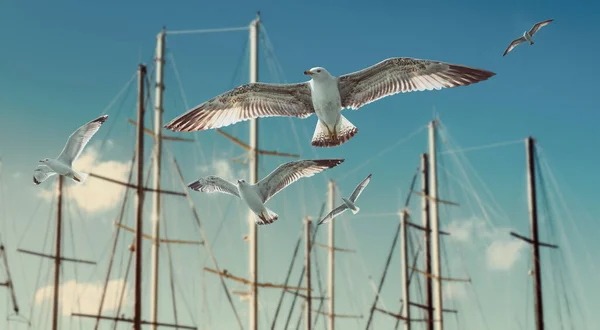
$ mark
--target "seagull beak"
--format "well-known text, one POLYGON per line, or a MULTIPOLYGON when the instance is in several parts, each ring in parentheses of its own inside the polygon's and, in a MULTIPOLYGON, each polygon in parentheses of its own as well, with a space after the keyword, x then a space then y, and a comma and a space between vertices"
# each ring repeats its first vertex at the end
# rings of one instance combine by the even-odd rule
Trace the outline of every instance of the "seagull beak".
POLYGON ((44 162, 42 161, 44 160, 39 160, 40 163, 44 162))
POLYGON ((305 73, 303 74, 308 75, 312 75, 312 72, 308 70, 303 72, 305 73))

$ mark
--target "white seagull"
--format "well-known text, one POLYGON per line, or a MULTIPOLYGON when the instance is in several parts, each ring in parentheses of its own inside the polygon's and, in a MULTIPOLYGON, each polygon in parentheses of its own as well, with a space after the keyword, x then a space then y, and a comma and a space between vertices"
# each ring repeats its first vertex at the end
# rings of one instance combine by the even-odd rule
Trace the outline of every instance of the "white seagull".
POLYGON ((287 116, 306 118, 315 113, 318 119, 311 144, 317 147, 333 147, 345 143, 357 133, 358 129, 341 114, 342 109, 349 108, 356 110, 365 105, 390 95, 400 93, 465 86, 486 80, 495 75, 493 72, 465 66, 435 61, 410 58, 389 58, 363 70, 338 77, 333 76, 323 67, 315 67, 303 73, 312 77, 310 81, 293 84, 279 84, 255 83, 245 84, 206 101, 169 122, 164 127, 176 132, 189 132, 223 127, 242 121, 260 117, 287 116))
POLYGON ((71 134, 67 142, 59 156, 55 159, 46 158, 39 161, 44 164, 38 166, 34 171, 33 178, 34 185, 38 185, 57 173, 70 178, 75 182, 82 185, 88 177, 88 173, 80 173, 75 171, 71 168, 73 163, 79 156, 91 138, 99 129, 107 119, 109 115, 104 115, 95 119, 81 127, 71 134))
POLYGON ((369 183, 371 178, 372 174, 369 174, 355 189, 349 198, 342 197, 343 204, 334 209, 322 219, 319 223, 319 225, 330 222, 334 218, 346 211, 347 209, 351 210, 353 214, 357 214, 360 209, 355 203, 359 196, 369 183))
POLYGON ((537 31, 542 27, 547 25, 553 21, 555 19, 550 19, 534 24, 533 27, 528 31, 524 31, 523 36, 512 41, 511 43, 505 51, 503 55, 504 56, 508 53, 514 48, 518 45, 522 43, 528 41, 532 46, 534 43, 532 39, 532 38, 537 31))
POLYGON ((277 220, 279 216, 271 210, 265 207, 266 202, 284 188, 303 177, 310 177, 327 169, 332 168, 342 163, 345 159, 323 159, 319 160, 302 160, 286 163, 281 165, 256 184, 250 184, 241 179, 237 181, 237 186, 217 176, 209 176, 201 178, 187 186, 196 191, 211 193, 217 192, 229 194, 238 197, 247 204, 247 206, 260 218, 255 220, 258 225, 270 224, 277 220))

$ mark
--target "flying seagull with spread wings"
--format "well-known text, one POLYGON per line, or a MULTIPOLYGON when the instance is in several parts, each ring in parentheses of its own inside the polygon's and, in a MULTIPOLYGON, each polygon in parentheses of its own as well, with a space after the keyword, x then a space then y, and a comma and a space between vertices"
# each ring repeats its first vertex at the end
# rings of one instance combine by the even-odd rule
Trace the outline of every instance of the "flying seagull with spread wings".
POLYGON ((359 196, 369 183, 371 178, 372 174, 369 174, 355 189, 349 198, 342 197, 343 204, 335 208, 320 221, 319 225, 327 223, 336 217, 344 212, 349 208, 353 214, 357 214, 360 209, 355 203, 359 196))
POLYGON ((555 19, 550 19, 534 24, 533 27, 528 31, 523 32, 523 36, 512 41, 511 43, 505 51, 503 55, 504 56, 507 54, 514 48, 518 45, 522 43, 528 41, 532 46, 534 43, 532 39, 532 38, 538 30, 542 27, 547 25, 553 21, 555 19))
POLYGON ((299 179, 305 177, 310 177, 327 169, 332 168, 342 163, 345 159, 322 159, 318 160, 302 160, 286 163, 281 165, 256 184, 250 184, 241 179, 237 181, 237 185, 227 181, 217 176, 209 176, 200 178, 187 186, 196 191, 211 193, 217 192, 229 194, 239 198, 246 203, 249 208, 257 215, 256 224, 261 225, 270 224, 277 220, 279 216, 271 210, 265 207, 265 203, 280 191, 299 179))
POLYGON ((34 185, 38 185, 46 180, 50 177, 56 174, 71 178, 75 182, 79 184, 83 184, 87 178, 88 173, 79 173, 72 169, 72 164, 79 156, 89 141, 107 119, 109 115, 103 115, 82 126, 73 133, 70 136, 60 155, 55 159, 46 158, 39 161, 44 164, 38 166, 34 171, 33 178, 34 185))
POLYGON ((356 110, 365 105, 387 96, 402 93, 465 86, 489 79, 496 73, 480 69, 437 61, 408 58, 389 58, 363 70, 338 77, 333 76, 323 67, 315 67, 303 73, 310 76, 312 80, 302 83, 284 84, 251 83, 240 86, 213 98, 199 105, 167 123, 164 127, 176 132, 188 132, 218 128, 258 117, 287 116, 306 118, 315 113, 318 119, 311 144, 317 147, 333 147, 345 143, 357 133, 358 129, 341 114, 342 109, 349 108, 356 110))

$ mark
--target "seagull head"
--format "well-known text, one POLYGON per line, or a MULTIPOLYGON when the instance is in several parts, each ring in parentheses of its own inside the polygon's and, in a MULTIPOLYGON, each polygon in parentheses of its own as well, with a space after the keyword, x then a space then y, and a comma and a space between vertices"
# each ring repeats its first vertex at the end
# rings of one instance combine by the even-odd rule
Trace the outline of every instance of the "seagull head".
POLYGON ((242 185, 245 184, 245 180, 241 179, 239 180, 237 180, 238 185, 242 185))
POLYGON ((313 79, 317 80, 321 78, 331 77, 331 76, 327 70, 321 67, 316 67, 311 69, 303 72, 305 73, 303 74, 311 76, 313 79))

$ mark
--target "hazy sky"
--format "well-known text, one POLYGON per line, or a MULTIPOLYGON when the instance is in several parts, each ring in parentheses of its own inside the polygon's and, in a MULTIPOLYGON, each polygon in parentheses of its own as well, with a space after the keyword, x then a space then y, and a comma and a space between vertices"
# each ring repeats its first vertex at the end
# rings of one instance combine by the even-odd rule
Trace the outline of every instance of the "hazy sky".
MULTIPOLYGON (((453 234, 444 240, 444 276, 473 279, 471 284, 444 283, 445 307, 459 310, 458 318, 447 313, 447 329, 532 329, 533 321, 529 247, 508 236, 510 230, 529 235, 524 138, 531 134, 539 141, 542 177, 540 184, 541 240, 560 245, 560 250, 543 249, 546 329, 591 329, 600 319, 593 311, 600 307, 597 258, 593 256, 600 227, 594 216, 600 212, 596 196, 600 178, 594 170, 600 162, 595 141, 600 141, 598 100, 596 88, 599 20, 598 5, 580 2, 509 1, 453 5, 436 1, 413 3, 388 1, 306 2, 158 2, 11 2, 0 5, 0 154, 1 160, 0 238, 6 247, 21 313, 33 320, 32 330, 50 327, 52 260, 16 252, 17 248, 53 254, 55 178, 34 187, 31 177, 39 159, 58 156, 68 136, 78 127, 105 112, 111 116, 75 164, 81 169, 127 181, 136 131, 126 118, 135 118, 136 84, 134 75, 139 63, 146 63, 152 75, 156 35, 164 24, 168 31, 247 26, 260 9, 263 23, 259 80, 269 82, 305 81, 302 71, 321 65, 335 75, 356 71, 390 57, 426 58, 482 68, 498 73, 488 81, 457 89, 396 95, 344 114, 360 131, 351 141, 335 149, 317 149, 309 145, 317 119, 268 118, 260 121, 260 148, 301 154, 303 158, 346 158, 342 165, 309 179, 302 179, 273 199, 268 206, 281 216, 275 224, 259 228, 260 282, 283 283, 304 215, 318 216, 329 178, 337 181, 339 193, 345 196, 370 172, 374 179, 358 201, 362 212, 355 216, 346 214, 337 220, 336 245, 358 251, 336 256, 336 313, 365 316, 361 319, 337 319, 337 329, 364 329, 374 294, 368 276, 378 283, 399 220, 395 213, 402 207, 421 154, 427 150, 427 123, 437 111, 444 126, 438 141, 440 151, 479 147, 468 152, 439 154, 440 198, 460 203, 460 207, 440 207, 440 226, 453 234), (524 43, 502 58, 506 46, 536 22, 554 17, 555 21, 535 34, 533 47, 524 43)), ((96 313, 124 194, 123 188, 91 178, 85 185, 65 189, 64 256, 97 261, 97 266, 63 263, 61 329, 90 328, 90 322, 68 316, 73 312, 96 313)), ((165 123, 193 106, 248 80, 248 31, 211 34, 168 35, 165 74, 165 123)), ((179 323, 206 329, 237 329, 235 319, 216 275, 201 271, 203 267, 214 268, 204 248, 186 245, 162 246, 159 322, 174 322, 167 252, 172 253, 179 323)), ((195 143, 165 142, 163 189, 183 191, 171 159, 173 154, 181 166, 186 184, 206 174, 219 174, 231 180, 247 176, 247 167, 230 161, 245 152, 213 131, 177 135, 196 139, 195 143)), ((191 192, 220 266, 239 277, 247 277, 247 209, 231 196, 191 192)), ((185 197, 165 196, 164 223, 169 238, 199 241, 201 237, 185 197)), ((132 233, 121 231, 103 314, 114 315, 125 272, 132 233)), ((394 253, 379 307, 398 313, 400 305, 399 245, 394 253)), ((260 290, 260 329, 269 329, 280 294, 277 288, 260 290)), ((288 158, 264 157, 260 162, 261 178, 288 158)), ((150 243, 145 242, 144 288, 150 290, 150 243)), ((233 300, 244 325, 248 322, 248 305, 235 294, 233 300)), ((391 328, 395 319, 376 312, 374 329, 391 328)), ((132 316, 132 268, 122 313, 132 316)), ((225 130, 246 141, 249 124, 239 123, 225 130)), ((316 246, 320 275, 326 285, 326 251, 316 246)), ((6 289, 0 289, 0 315, 12 314, 6 289)), ((283 330, 292 295, 287 295, 276 328, 283 330)), ((133 228, 133 196, 130 192, 124 223, 133 228)), ((146 195, 146 233, 151 233, 151 194, 146 195)), ((420 223, 420 201, 414 197, 410 205, 414 222, 420 223)), ((295 328, 302 302, 298 299, 289 328, 295 328)), ((297 285, 302 251, 289 285, 297 285)), ((244 291, 244 285, 227 280, 229 291, 244 291)), ((423 301, 416 281, 411 290, 415 301, 423 301)), ((22 323, 5 322, 7 329, 27 329, 22 323)), ((319 242, 327 243, 326 227, 319 229, 319 242)), ((144 319, 149 319, 149 300, 143 300, 144 319)), ((145 121, 152 128, 153 117, 150 104, 145 121)), ((152 140, 146 139, 146 162, 150 156, 152 140)), ((420 318, 422 313, 414 307, 412 316, 420 318)), ((101 330, 112 325, 103 320, 101 330)), ((313 285, 318 283, 315 265, 313 285)))

